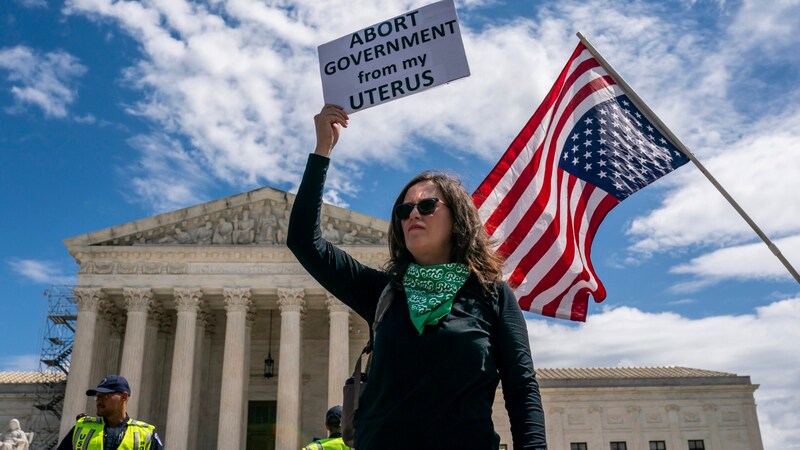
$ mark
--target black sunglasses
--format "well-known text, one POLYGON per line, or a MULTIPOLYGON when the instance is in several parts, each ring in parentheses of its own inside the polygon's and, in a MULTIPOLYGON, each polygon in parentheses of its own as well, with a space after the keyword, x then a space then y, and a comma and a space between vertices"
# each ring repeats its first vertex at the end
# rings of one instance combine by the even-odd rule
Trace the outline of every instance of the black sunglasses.
POLYGON ((436 209, 436 205, 441 202, 442 205, 446 205, 437 198, 427 198, 421 200, 417 203, 405 203, 399 204, 394 207, 394 214, 397 219, 402 221, 408 219, 415 206, 421 215, 431 215, 436 209))

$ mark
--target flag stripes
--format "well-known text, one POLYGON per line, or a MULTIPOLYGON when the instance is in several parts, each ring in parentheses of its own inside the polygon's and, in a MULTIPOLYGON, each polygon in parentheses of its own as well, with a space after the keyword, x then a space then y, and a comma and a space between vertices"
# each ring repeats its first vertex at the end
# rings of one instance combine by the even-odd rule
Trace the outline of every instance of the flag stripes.
POLYGON ((611 77, 580 43, 543 102, 472 197, 488 233, 498 245, 497 250, 505 259, 504 275, 516 294, 522 309, 548 316, 585 321, 589 294, 599 303, 606 297, 605 290, 595 273, 589 258, 592 240, 599 225, 607 213, 620 202, 616 198, 560 168, 559 161, 567 140, 577 121, 588 111, 599 104, 623 94, 611 77))

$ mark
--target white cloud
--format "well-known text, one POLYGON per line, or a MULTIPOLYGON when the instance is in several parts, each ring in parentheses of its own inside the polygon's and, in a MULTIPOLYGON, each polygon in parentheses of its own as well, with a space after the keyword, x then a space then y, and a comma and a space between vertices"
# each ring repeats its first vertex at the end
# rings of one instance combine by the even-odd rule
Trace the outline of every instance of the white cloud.
POLYGON ((130 197, 130 201, 148 206, 158 213, 172 210, 207 200, 203 196, 205 189, 209 185, 208 175, 202 168, 202 155, 184 150, 180 142, 163 135, 142 136, 131 139, 131 145, 139 151, 141 156, 136 166, 130 168, 124 175, 131 179, 135 195, 130 197))
POLYGON ((14 259, 7 261, 12 271, 35 283, 46 284, 65 285, 76 284, 76 276, 66 275, 64 268, 54 261, 26 259, 14 259))
POLYGON ((742 2, 742 5, 730 27, 730 34, 736 41, 736 47, 763 52, 768 52, 768 56, 784 58, 794 56, 785 54, 781 50, 794 49, 797 43, 797 31, 800 27, 800 4, 795 0, 777 0, 771 1, 767 4, 757 0, 747 0, 742 2))
MULTIPOLYGON (((103 0, 68 0, 66 12, 113 20, 142 44, 144 58, 127 71, 127 79, 146 96, 130 111, 148 118, 162 131, 182 136, 203 155, 203 168, 219 180, 235 185, 298 183, 306 153, 313 147, 312 117, 322 104, 316 45, 422 5, 409 1, 360 2, 356 8, 348 4, 348 14, 330 14, 344 7, 338 0, 281 3, 246 0, 203 3, 167 2, 138 3, 103 0)), ((566 2, 554 8, 541 7, 535 20, 522 18, 500 25, 488 25, 477 28, 462 24, 472 77, 354 116, 336 152, 337 164, 359 168, 371 163, 391 164, 401 168, 415 155, 424 156, 423 142, 440 143, 456 156, 479 156, 489 163, 499 156, 542 99, 577 42, 573 32, 582 28, 631 72, 644 89, 673 107, 666 114, 685 120, 689 100, 676 103, 674 93, 689 90, 701 94, 718 91, 718 74, 702 67, 716 67, 699 48, 701 41, 672 21, 662 19, 634 3, 625 5, 597 2, 566 2), (697 79, 709 80, 695 88, 697 79)), ((355 195, 360 187, 347 170, 331 172, 331 195, 355 195)), ((719 117, 713 102, 704 101, 703 117, 719 117)), ((479 14, 484 2, 468 2, 469 14, 479 14)), ((147 177, 157 181, 158 172, 147 177)))
POLYGON ((16 0, 18 3, 27 8, 47 8, 47 5, 46 0, 16 0))
MULTIPOLYGON (((800 232, 800 204, 793 197, 800 187, 800 111, 795 105, 800 92, 789 76, 783 85, 776 85, 768 74, 755 73, 753 68, 773 65, 780 72, 792 72, 797 40, 796 33, 789 32, 800 24, 799 3, 792 1, 771 2, 768 8, 760 2, 746 1, 736 5, 732 20, 714 49, 707 45, 698 47, 708 58, 696 62, 711 74, 699 80, 700 91, 689 89, 690 95, 669 94, 692 101, 709 114, 700 114, 690 105, 680 104, 675 112, 684 117, 673 122, 673 116, 667 120, 699 157, 701 161, 741 207, 774 242, 787 241, 781 247, 784 254, 795 266, 800 262, 800 254, 793 243, 800 232), (718 119, 712 119, 713 112, 718 111, 718 119)), ((658 207, 632 221, 628 233, 633 241, 631 251, 641 254, 676 250, 707 253, 672 269, 676 273, 695 275, 692 279, 673 287, 678 291, 692 291, 727 278, 764 279, 786 276, 786 271, 760 242, 755 233, 725 199, 694 166, 690 164, 657 183, 668 190, 658 207)))
POLYGON ((776 302, 756 309, 755 314, 691 319, 672 313, 653 314, 626 307, 605 310, 589 317, 586 323, 576 326, 541 320, 529 320, 528 325, 535 366, 552 367, 680 366, 728 372, 750 376, 753 383, 760 385, 755 394, 764 447, 768 449, 791 448, 800 438, 800 416, 800 396, 794 395, 800 388, 800 351, 796 344, 800 338, 800 297, 776 302))
MULTIPOLYGON (((792 279, 791 273, 761 240, 752 244, 724 248, 693 259, 686 263, 675 266, 670 271, 674 273, 695 275, 696 280, 680 283, 673 286, 673 290, 680 292, 689 292, 722 281, 727 278, 735 278, 745 280, 757 280, 792 279)), ((784 257, 795 270, 800 270, 800 234, 788 238, 772 241, 784 257)))
POLYGON ((86 114, 88 115, 80 116, 76 116, 74 119, 76 123, 83 124, 93 124, 97 123, 97 120, 95 116, 91 114, 86 114))
MULTIPOLYGON (((669 189, 658 207, 631 222, 628 233, 634 241, 631 248, 634 252, 647 254, 679 249, 706 250, 705 254, 674 268, 672 272, 696 276, 693 280, 682 283, 674 288, 679 291, 695 290, 727 278, 754 279, 772 279, 789 275, 786 270, 759 239, 756 233, 704 176, 691 163, 662 180, 669 189)), ((800 233, 800 202, 796 201, 794 193, 800 192, 800 112, 795 111, 776 117, 770 117, 746 127, 741 138, 702 163, 764 233, 777 244, 783 254, 796 269, 800 263, 800 249, 797 244, 800 233)))
POLYGON ((35 372, 39 370, 39 363, 40 355, 36 354, 30 354, 26 355, 12 355, 4 357, 0 362, 0 372, 35 372))
POLYGON ((31 105, 40 108, 47 117, 64 118, 67 114, 67 108, 77 99, 77 91, 74 86, 74 80, 85 73, 86 69, 74 56, 62 51, 51 52, 43 54, 24 46, 18 46, 0 49, 0 67, 8 72, 7 80, 11 86, 9 91, 16 104, 14 108, 6 108, 7 111, 13 113, 31 105))

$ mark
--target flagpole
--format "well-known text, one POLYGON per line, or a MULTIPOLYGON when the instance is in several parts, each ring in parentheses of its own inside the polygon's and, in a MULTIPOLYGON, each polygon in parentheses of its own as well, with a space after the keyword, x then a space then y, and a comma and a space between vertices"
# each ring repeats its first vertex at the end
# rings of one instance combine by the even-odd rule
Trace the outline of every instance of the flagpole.
POLYGON ((685 154, 716 188, 750 226, 786 268, 796 281, 800 284, 800 275, 783 255, 778 248, 766 235, 740 206, 699 161, 694 155, 660 119, 614 69, 600 54, 582 33, 578 32, 577 37, 614 79, 626 92, 636 105, 659 130, 671 140, 681 152, 685 154))

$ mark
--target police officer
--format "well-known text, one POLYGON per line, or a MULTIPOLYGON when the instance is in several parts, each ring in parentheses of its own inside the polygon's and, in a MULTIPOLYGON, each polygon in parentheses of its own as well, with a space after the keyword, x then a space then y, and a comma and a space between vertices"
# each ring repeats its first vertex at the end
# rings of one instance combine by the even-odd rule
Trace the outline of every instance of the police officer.
POLYGON ((96 397, 97 417, 79 416, 75 425, 61 442, 57 450, 163 450, 163 446, 157 434, 153 425, 131 419, 127 413, 127 401, 131 394, 131 390, 127 381, 124 377, 117 375, 110 375, 102 379, 97 387, 86 391, 86 395, 96 397))
POLYGON ((328 432, 328 439, 315 440, 302 449, 304 450, 349 450, 350 448, 343 441, 341 431, 341 422, 342 408, 339 404, 329 409, 326 414, 325 425, 328 432))

